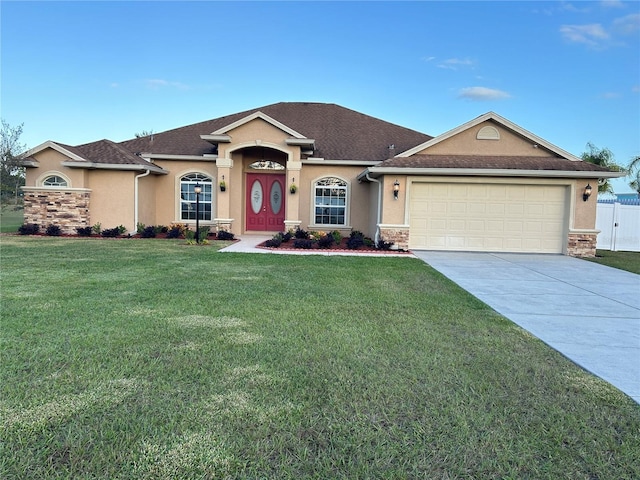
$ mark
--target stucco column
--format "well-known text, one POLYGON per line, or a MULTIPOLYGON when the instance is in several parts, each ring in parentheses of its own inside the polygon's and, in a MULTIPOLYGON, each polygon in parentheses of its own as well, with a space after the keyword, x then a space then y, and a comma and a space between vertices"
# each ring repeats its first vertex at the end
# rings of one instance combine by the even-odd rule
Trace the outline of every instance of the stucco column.
POLYGON ((233 167, 233 159, 227 158, 216 158, 217 178, 213 188, 215 189, 216 207, 214 222, 218 230, 222 229, 227 230, 231 230, 233 220, 230 216, 230 210, 231 196, 234 191, 234 186, 237 191, 236 194, 241 195, 242 185, 232 185, 230 181, 231 177, 231 170, 233 167), (226 185, 226 189, 223 193, 220 189, 220 182, 224 179, 226 185))
POLYGON ((301 194, 300 186, 302 162, 298 161, 288 161, 286 166, 287 170, 286 191, 287 196, 285 218, 285 230, 294 229, 301 224, 299 217, 300 193, 301 194), (296 193, 291 193, 290 188, 292 185, 296 185, 297 189, 296 193))

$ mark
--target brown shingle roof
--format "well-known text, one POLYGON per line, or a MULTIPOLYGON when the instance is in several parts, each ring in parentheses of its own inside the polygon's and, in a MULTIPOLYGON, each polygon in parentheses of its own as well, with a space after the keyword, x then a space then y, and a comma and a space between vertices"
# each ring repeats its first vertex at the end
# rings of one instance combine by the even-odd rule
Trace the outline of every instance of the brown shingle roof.
POLYGON ((387 160, 377 165, 376 168, 382 167, 389 168, 431 168, 484 169, 508 170, 513 169, 521 170, 564 171, 609 172, 609 169, 585 161, 573 161, 558 157, 520 156, 491 156, 469 155, 433 155, 420 154, 407 157, 399 157, 387 160))
POLYGON ((110 140, 104 139, 98 141, 76 146, 72 146, 61 144, 57 144, 89 162, 102 164, 121 165, 129 165, 154 166, 122 146, 110 140))
POLYGON ((381 161, 389 157, 389 145, 394 144, 396 152, 403 151, 431 139, 431 136, 372 117, 334 104, 297 102, 282 102, 155 134, 150 136, 125 141, 120 144, 132 152, 185 155, 200 155, 213 152, 212 144, 200 139, 200 135, 209 134, 259 111, 287 126, 308 138, 314 139, 316 148, 313 156, 334 160, 358 160, 381 161))

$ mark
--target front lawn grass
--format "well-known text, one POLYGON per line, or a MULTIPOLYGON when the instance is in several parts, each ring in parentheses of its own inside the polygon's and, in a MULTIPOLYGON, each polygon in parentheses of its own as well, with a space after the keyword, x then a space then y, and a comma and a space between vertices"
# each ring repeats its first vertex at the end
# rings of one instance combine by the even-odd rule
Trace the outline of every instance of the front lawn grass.
POLYGON ((0 233, 16 233, 18 229, 24 222, 24 215, 22 206, 10 205, 3 205, 0 208, 0 233))
POLYGON ((0 390, 0 478, 199 479, 234 478, 323 479, 391 478, 628 479, 640 478, 640 407, 614 387, 584 371, 416 259, 217 253, 215 246, 185 246, 181 240, 120 240, 2 237, 2 308, 0 390))
POLYGON ((628 271, 633 273, 640 274, 640 252, 613 251, 603 250, 596 250, 596 258, 586 258, 586 260, 612 267, 628 271))

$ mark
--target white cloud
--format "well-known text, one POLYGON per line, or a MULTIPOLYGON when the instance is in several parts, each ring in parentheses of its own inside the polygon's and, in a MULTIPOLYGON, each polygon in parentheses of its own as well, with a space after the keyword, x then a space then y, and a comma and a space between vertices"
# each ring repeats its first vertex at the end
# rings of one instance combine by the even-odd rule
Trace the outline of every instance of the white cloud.
POLYGON ((634 85, 631 90, 634 93, 640 93, 640 85, 634 85))
POLYGON ((146 79, 145 84, 148 88, 156 90, 162 88, 169 87, 176 88, 182 90, 188 90, 189 86, 182 83, 178 82, 169 81, 161 79, 146 79))
POLYGON ((601 96, 603 99, 610 100, 617 99, 621 97, 622 96, 618 93, 614 92, 606 92, 601 95, 601 96))
POLYGON ((583 7, 579 8, 572 4, 568 2, 561 2, 560 4, 560 8, 558 8, 562 11, 566 11, 580 13, 584 13, 589 12, 589 8, 587 7, 583 7))
POLYGON ((437 66, 444 69, 457 70, 461 68, 472 68, 475 66, 476 62, 468 58, 464 59, 455 58, 451 58, 439 63, 437 66))
POLYGON ((483 87, 476 86, 472 87, 463 88, 459 91, 458 98, 463 98, 476 101, 495 100, 499 100, 511 98, 511 95, 505 91, 483 87))
POLYGON ((625 7, 622 1, 618 0, 601 0, 600 5, 605 8, 623 8, 625 7))
POLYGON ((566 39, 571 42, 578 43, 582 43, 593 47, 600 46, 602 42, 609 39, 609 35, 600 24, 587 24, 583 25, 562 25, 560 31, 564 37, 566 39))
POLYGON ((613 28, 615 32, 621 35, 632 35, 635 31, 640 30, 640 13, 638 14, 631 14, 617 19, 613 21, 613 28))
POLYGON ((422 57, 422 60, 426 62, 434 61, 433 60, 437 57, 433 56, 424 56, 426 57, 422 57))

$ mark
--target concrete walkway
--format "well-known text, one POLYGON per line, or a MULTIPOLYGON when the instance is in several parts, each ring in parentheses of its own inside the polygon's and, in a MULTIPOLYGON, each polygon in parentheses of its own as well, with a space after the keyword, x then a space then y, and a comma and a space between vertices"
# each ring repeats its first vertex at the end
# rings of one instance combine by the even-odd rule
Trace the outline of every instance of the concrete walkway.
POLYGON ((607 381, 640 403, 640 275, 565 256, 557 255, 416 251, 413 253, 463 288, 585 369, 607 381))

